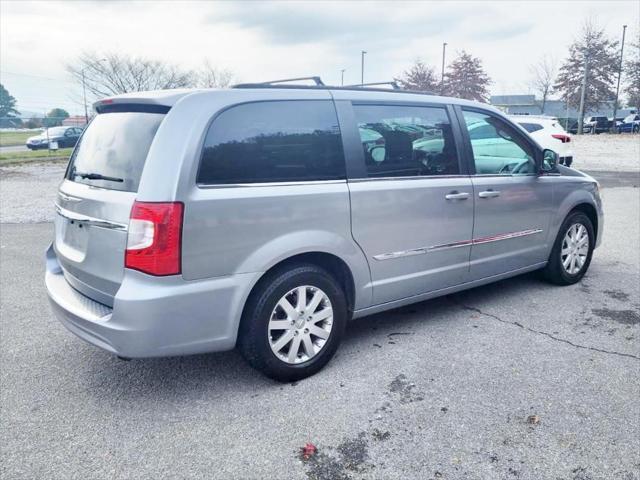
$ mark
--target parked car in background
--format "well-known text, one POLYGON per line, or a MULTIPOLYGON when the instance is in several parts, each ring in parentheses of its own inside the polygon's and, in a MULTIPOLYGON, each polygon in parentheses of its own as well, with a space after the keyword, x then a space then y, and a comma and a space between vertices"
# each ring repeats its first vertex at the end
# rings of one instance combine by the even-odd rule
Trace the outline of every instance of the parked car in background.
POLYGON ((251 365, 278 381, 293 381, 317 373, 335 354, 349 320, 537 270, 553 283, 566 286, 578 282, 588 270, 594 248, 602 241, 603 214, 597 181, 585 174, 557 164, 558 153, 544 148, 501 112, 484 104, 449 97, 352 87, 306 87, 254 84, 227 90, 186 90, 139 92, 110 98, 94 105, 98 113, 75 148, 56 198, 53 242, 46 252, 46 287, 55 315, 74 335, 124 358, 193 354, 237 348, 251 365))
POLYGON ((593 133, 597 134, 610 131, 611 125, 609 119, 605 116, 592 116, 590 117, 586 117, 583 126, 583 133, 593 133))
POLYGON ((513 115, 508 117, 521 126, 544 148, 550 149, 556 152, 559 156, 559 163, 570 167, 573 160, 573 151, 571 147, 571 136, 565 130, 560 123, 555 117, 541 116, 517 115, 513 115))
POLYGON ((578 119, 574 118, 560 118, 559 121, 562 127, 569 133, 573 134, 577 134, 578 128, 578 119))
POLYGON ((27 148, 33 150, 49 148, 50 143, 57 142, 58 148, 63 148, 74 147, 82 133, 83 129, 79 127, 66 127, 52 127, 47 129, 40 134, 27 139, 26 144, 27 148))
POLYGON ((630 114, 622 120, 622 121, 617 127, 618 133, 629 132, 636 133, 640 132, 640 114, 630 114))
POLYGON ((615 119, 612 117, 608 119, 609 123, 609 131, 617 131, 618 127, 623 124, 624 118, 625 117, 616 117, 615 119))

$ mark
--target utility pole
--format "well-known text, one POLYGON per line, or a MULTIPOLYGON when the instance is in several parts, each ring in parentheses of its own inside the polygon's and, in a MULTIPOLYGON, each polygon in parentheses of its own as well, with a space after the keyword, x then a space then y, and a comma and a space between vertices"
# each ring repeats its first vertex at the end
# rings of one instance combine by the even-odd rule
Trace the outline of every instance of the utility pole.
MULTIPOLYGON (((578 126, 578 135, 584 134, 583 133, 584 114, 586 91, 587 79, 588 75, 589 61, 589 54, 587 50, 585 53, 585 59, 584 72, 582 81, 580 103, 579 107, 578 126)), ((592 128, 596 128, 595 126, 592 128)))
MULTIPOLYGON (((87 125, 89 120, 88 117, 88 113, 86 95, 85 71, 87 67, 83 67, 81 71, 82 80, 83 94, 83 99, 85 115, 85 125, 87 125)), ((107 61, 107 60, 108 59, 104 58, 96 61, 96 64, 101 63, 107 61)))
POLYGON ((361 85, 365 84, 364 83, 364 57, 367 52, 363 50, 361 52, 361 85))
POLYGON ((445 59, 446 49, 447 43, 445 42, 443 43, 442 54, 442 60, 441 81, 441 92, 442 92, 444 88, 444 84, 445 64, 445 59))
POLYGON ((346 69, 341 69, 341 86, 344 86, 344 73, 346 69))
POLYGON ((82 76, 83 95, 83 99, 85 115, 85 125, 88 124, 88 114, 86 96, 85 74, 85 68, 83 68, 81 72, 82 76))
POLYGON ((623 55, 625 39, 625 36, 627 25, 623 25, 622 41, 621 46, 618 74, 616 93, 614 104, 613 115, 611 130, 614 131, 616 130, 616 119, 618 103, 619 93, 620 84, 622 71, 623 61, 623 55))

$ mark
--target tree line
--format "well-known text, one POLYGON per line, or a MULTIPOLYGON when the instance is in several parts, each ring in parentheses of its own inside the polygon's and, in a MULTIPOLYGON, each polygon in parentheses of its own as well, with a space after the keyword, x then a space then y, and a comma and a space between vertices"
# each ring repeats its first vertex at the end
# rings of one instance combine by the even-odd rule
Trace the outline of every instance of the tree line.
MULTIPOLYGON (((585 82, 584 112, 593 111, 615 99, 617 78, 620 72, 620 47, 619 42, 608 37, 603 29, 591 22, 585 22, 576 39, 569 45, 567 57, 559 68, 551 55, 546 55, 529 67, 530 87, 541 96, 542 110, 551 95, 556 95, 571 107, 579 108, 582 95, 582 86, 585 82)), ((400 76, 395 79, 402 88, 412 90, 433 92, 438 94, 485 102, 489 99, 488 87, 492 82, 482 65, 482 60, 464 51, 460 51, 452 63, 448 65, 443 78, 436 76, 436 70, 419 59, 400 76)), ((640 108, 640 33, 638 38, 629 44, 627 59, 622 64, 624 82, 622 92, 629 107, 640 108)))
MULTIPOLYGON (((66 70, 92 98, 98 98, 139 91, 184 88, 226 88, 234 81, 234 75, 230 70, 217 67, 206 58, 199 70, 184 70, 175 65, 156 60, 113 53, 102 55, 85 51, 72 63, 66 65, 66 70)), ((64 119, 69 117, 69 113, 59 108, 53 109, 42 118, 32 118, 23 122, 19 117, 20 113, 16 108, 16 100, 0 83, 0 127, 23 127, 28 128, 49 127, 61 125, 64 119)), ((78 104, 84 103, 81 99, 78 104)))
MULTIPOLYGON (((529 67, 530 87, 541 96, 543 109, 550 96, 556 95, 572 107, 578 108, 582 99, 582 86, 585 82, 584 112, 593 111, 615 98, 615 88, 620 70, 620 43, 606 35, 604 29, 591 22, 585 22, 576 38, 568 47, 568 55, 559 68, 551 55, 546 55, 529 67)), ((94 98, 146 90, 200 87, 205 88, 225 88, 234 81, 233 73, 206 60, 199 70, 185 70, 175 65, 160 61, 115 53, 100 54, 85 52, 65 67, 69 74, 94 98)), ((480 59, 463 50, 447 66, 443 76, 437 75, 436 70, 419 59, 394 80, 404 89, 429 92, 488 103, 491 80, 480 59)), ((635 41, 631 41, 627 51, 627 58, 623 63, 623 93, 630 107, 640 108, 640 31, 635 41)), ((0 126, 19 126, 20 122, 15 100, 4 87, 0 84, 0 126)), ((37 126, 53 126, 69 115, 63 109, 53 109, 37 126)))

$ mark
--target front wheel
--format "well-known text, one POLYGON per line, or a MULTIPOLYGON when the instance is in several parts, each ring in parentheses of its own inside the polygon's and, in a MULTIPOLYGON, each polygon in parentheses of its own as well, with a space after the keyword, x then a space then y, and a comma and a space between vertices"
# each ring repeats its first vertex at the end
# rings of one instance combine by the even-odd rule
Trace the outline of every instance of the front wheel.
POLYGON ((588 269, 590 264, 595 243, 595 237, 593 225, 588 216, 581 212, 571 212, 562 224, 555 242, 547 264, 542 273, 547 280, 558 285, 570 285, 580 281, 588 269))
POLYGON ((336 351, 344 333, 348 316, 345 295, 339 283, 325 269, 309 264, 301 264, 271 274, 261 281, 247 303, 239 331, 238 348, 249 364, 269 377, 282 382, 295 381, 315 374, 327 364, 336 351))

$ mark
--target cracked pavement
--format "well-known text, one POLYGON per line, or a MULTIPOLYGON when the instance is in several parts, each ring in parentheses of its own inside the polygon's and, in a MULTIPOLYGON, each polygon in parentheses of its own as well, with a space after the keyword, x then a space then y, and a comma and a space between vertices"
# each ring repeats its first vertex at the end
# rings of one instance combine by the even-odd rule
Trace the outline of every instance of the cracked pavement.
POLYGON ((122 361, 75 338, 52 317, 44 294, 42 255, 51 235, 51 224, 1 225, 0 328, 0 478, 103 479, 163 478, 404 479, 489 479, 640 480, 640 190, 611 177, 603 190, 606 217, 604 243, 596 252, 589 272, 581 284, 559 288, 527 275, 354 321, 335 359, 317 376, 292 384, 277 384, 249 369, 235 352, 178 358, 122 361), (299 453, 307 441, 317 446, 317 454, 306 460, 299 453))

